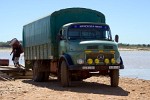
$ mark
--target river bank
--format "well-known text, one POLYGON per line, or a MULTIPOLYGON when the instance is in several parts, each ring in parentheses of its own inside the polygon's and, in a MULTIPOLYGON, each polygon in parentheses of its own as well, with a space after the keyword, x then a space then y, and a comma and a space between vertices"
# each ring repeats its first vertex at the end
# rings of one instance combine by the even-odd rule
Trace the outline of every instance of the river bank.
POLYGON ((113 88, 115 87, 110 87, 109 78, 105 77, 92 77, 88 79, 87 79, 82 82, 79 82, 72 86, 73 87, 68 87, 64 88, 60 86, 59 82, 56 81, 58 80, 49 80, 49 82, 34 82, 30 79, 18 79, 14 81, 0 81, 0 100, 36 100, 52 100, 50 99, 57 100, 150 100, 150 81, 143 80, 130 78, 125 78, 121 77, 120 80, 119 87, 113 88))

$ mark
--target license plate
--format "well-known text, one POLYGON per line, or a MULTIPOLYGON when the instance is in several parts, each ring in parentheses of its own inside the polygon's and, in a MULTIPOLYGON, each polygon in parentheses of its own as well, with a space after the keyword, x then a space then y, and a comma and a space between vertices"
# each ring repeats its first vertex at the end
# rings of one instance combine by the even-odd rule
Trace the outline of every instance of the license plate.
POLYGON ((120 66, 109 66, 109 69, 120 69, 120 66))
POLYGON ((95 69, 95 66, 83 66, 82 69, 95 69))

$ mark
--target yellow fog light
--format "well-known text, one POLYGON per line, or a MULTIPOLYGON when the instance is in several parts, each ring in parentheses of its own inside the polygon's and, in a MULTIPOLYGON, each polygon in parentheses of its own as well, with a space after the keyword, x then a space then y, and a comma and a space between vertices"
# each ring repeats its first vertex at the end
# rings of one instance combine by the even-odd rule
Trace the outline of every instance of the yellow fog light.
POLYGON ((117 63, 116 62, 116 61, 113 57, 111 60, 112 65, 113 64, 117 63))
POLYGON ((109 62, 109 59, 105 58, 107 59, 104 60, 105 64, 109 64, 110 60, 109 62))
POLYGON ((99 64, 99 59, 95 59, 94 63, 95 61, 95 64, 99 64))
POLYGON ((92 64, 93 62, 93 60, 89 58, 87 61, 88 64, 92 64))

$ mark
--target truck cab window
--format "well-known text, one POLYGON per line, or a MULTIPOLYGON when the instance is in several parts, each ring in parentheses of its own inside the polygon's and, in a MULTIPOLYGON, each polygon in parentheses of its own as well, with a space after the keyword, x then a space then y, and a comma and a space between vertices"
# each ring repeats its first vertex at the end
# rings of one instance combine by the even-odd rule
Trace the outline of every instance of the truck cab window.
POLYGON ((96 29, 92 28, 94 29, 83 28, 77 29, 78 28, 74 29, 69 29, 68 34, 68 39, 71 40, 110 40, 111 38, 111 34, 109 30, 100 29, 96 29))
POLYGON ((75 39, 79 39, 80 37, 80 31, 76 30, 72 29, 74 30, 69 30, 68 37, 69 40, 75 39))

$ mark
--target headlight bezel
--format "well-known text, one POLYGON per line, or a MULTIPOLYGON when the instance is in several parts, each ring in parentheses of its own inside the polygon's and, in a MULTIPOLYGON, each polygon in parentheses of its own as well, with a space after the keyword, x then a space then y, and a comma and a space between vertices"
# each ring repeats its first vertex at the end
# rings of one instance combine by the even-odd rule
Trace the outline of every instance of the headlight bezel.
POLYGON ((84 59, 80 59, 82 58, 78 59, 77 60, 77 64, 84 64, 84 59))
POLYGON ((118 57, 116 61, 117 64, 120 64, 121 62, 120 57, 118 57))

